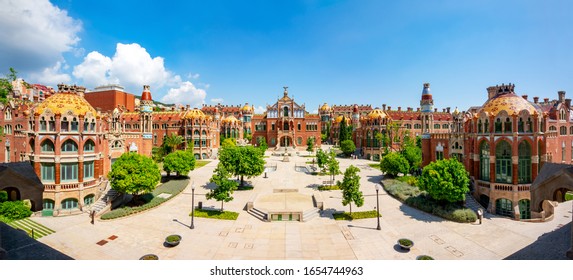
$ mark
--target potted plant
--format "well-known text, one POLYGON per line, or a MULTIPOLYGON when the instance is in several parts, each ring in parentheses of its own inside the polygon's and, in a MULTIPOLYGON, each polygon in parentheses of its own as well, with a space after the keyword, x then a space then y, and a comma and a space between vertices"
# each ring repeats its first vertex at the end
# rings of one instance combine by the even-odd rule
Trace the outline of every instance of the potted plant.
POLYGON ((405 250, 409 250, 414 244, 412 240, 405 238, 403 238, 398 240, 398 244, 401 248, 405 250))
POLYGON ((170 246, 177 246, 180 242, 182 238, 180 235, 173 234, 166 237, 165 242, 167 244, 170 246))
POLYGON ((147 254, 143 256, 138 260, 159 260, 159 257, 157 255, 153 254, 147 254))
POLYGON ((426 255, 421 255, 417 257, 416 260, 434 260, 434 258, 430 256, 426 255))

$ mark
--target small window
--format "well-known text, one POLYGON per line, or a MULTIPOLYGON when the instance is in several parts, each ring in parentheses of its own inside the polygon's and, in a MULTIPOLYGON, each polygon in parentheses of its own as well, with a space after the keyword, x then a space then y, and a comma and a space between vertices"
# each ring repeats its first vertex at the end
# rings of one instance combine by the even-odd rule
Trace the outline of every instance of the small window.
POLYGON ((88 140, 84 145, 84 152, 93 152, 95 149, 95 145, 93 141, 92 140, 88 140))
POLYGON ((78 147, 76 143, 72 140, 67 140, 62 144, 61 151, 64 152, 73 152, 78 151, 78 147))
POLYGON ((46 140, 42 142, 41 147, 41 151, 44 152, 54 152, 54 145, 50 140, 46 140))
POLYGON ((94 203, 94 194, 91 194, 84 197, 84 205, 90 205, 94 203))
POLYGON ((68 198, 68 199, 63 200, 61 204, 62 204, 62 209, 73 209, 78 207, 78 201, 76 199, 72 198, 68 198))

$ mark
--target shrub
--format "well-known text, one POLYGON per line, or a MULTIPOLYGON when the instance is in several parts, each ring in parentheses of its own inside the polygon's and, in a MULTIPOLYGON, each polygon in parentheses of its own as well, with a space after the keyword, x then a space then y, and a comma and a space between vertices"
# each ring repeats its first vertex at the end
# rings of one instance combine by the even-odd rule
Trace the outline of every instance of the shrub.
MULTIPOLYGON (((207 218, 225 220, 236 220, 238 217, 239 213, 235 212, 228 211, 224 211, 222 212, 217 210, 201 209, 195 209, 194 213, 195 217, 207 218)), ((188 215, 191 216, 192 212, 188 215)))
POLYGON ((434 260, 434 258, 430 256, 426 255, 421 255, 417 257, 416 260, 434 260))
POLYGON ((346 140, 342 141, 340 146, 342 151, 347 157, 354 153, 356 149, 356 147, 353 141, 351 140, 346 140))
POLYGON ((413 176, 408 175, 406 176, 398 177, 397 180, 403 182, 407 183, 409 185, 414 186, 418 186, 418 178, 413 176))
POLYGON ((0 215, 10 220, 17 220, 26 218, 32 216, 32 211, 25 205, 23 201, 6 201, 0 204, 0 215))
POLYGON ((412 241, 408 239, 403 238, 398 240, 398 243, 403 246, 408 247, 413 245, 413 242, 412 241))
POLYGON ((0 191, 0 203, 4 202, 8 200, 8 195, 7 191, 0 191))
POLYGON ((376 210, 370 210, 372 211, 354 212, 350 213, 346 212, 340 213, 334 213, 333 216, 335 220, 348 220, 361 219, 372 218, 376 218, 378 214, 376 210))
POLYGON ((461 163, 454 158, 451 159, 435 161, 424 167, 422 174, 419 179, 419 185, 420 189, 427 191, 430 196, 434 199, 440 201, 456 202, 465 200, 465 194, 469 192, 469 180, 468 173, 462 163, 461 163))
POLYGON ((169 235, 166 239, 167 242, 177 242, 181 241, 181 236, 177 235, 169 235))
POLYGON ((340 186, 337 184, 333 185, 322 185, 317 188, 320 191, 337 190, 340 190, 340 186))
POLYGON ((408 161, 400 154, 395 152, 393 152, 386 155, 381 159, 380 166, 380 170, 390 176, 395 177, 400 173, 407 174, 410 168, 408 161))

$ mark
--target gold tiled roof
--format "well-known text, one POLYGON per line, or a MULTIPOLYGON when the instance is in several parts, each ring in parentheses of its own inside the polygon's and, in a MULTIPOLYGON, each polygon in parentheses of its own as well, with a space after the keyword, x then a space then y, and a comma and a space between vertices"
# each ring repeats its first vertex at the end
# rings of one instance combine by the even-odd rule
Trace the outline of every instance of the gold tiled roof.
POLYGON ((482 111, 494 116, 498 115, 498 113, 502 111, 506 111, 510 116, 515 114, 519 114, 521 111, 525 110, 529 112, 529 114, 533 114, 537 111, 529 102, 522 97, 518 96, 512 92, 507 94, 501 94, 494 97, 488 100, 482 107, 482 111))
POLYGON ((226 123, 232 123, 239 122, 239 120, 232 115, 229 116, 222 120, 224 121, 221 122, 226 123))
POLYGON ((327 103, 324 103, 320 108, 321 111, 329 111, 330 109, 330 108, 327 103))
POLYGON ((97 116, 97 112, 88 102, 85 98, 81 96, 74 93, 56 93, 45 100, 36 107, 35 113, 39 115, 43 113, 49 109, 52 113, 57 114, 64 114, 71 110, 75 115, 81 116, 85 116, 89 111, 94 115, 92 116, 97 116))
POLYGON ((386 113, 382 110, 378 109, 375 109, 369 113, 368 116, 369 119, 374 119, 385 118, 387 117, 386 113))
POLYGON ((206 117, 205 113, 198 109, 194 109, 185 113, 185 114, 183 118, 188 119, 193 119, 198 118, 202 119, 206 117))

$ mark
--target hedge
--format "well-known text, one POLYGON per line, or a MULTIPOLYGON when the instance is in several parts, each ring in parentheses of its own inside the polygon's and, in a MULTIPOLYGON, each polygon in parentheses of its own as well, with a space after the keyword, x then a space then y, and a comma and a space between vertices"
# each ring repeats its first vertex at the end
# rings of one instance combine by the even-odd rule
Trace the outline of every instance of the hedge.
POLYGON ((372 210, 370 211, 354 212, 353 211, 351 215, 349 212, 338 213, 334 213, 333 216, 335 220, 348 220, 361 219, 372 218, 376 218, 378 214, 376 210, 372 210))
MULTIPOLYGON (((238 217, 239 213, 235 212, 228 211, 224 211, 222 212, 218 210, 199 209, 195 209, 194 214, 195 217, 207 218, 225 220, 236 220, 238 217)), ((191 216, 192 212, 188 215, 191 216)))

